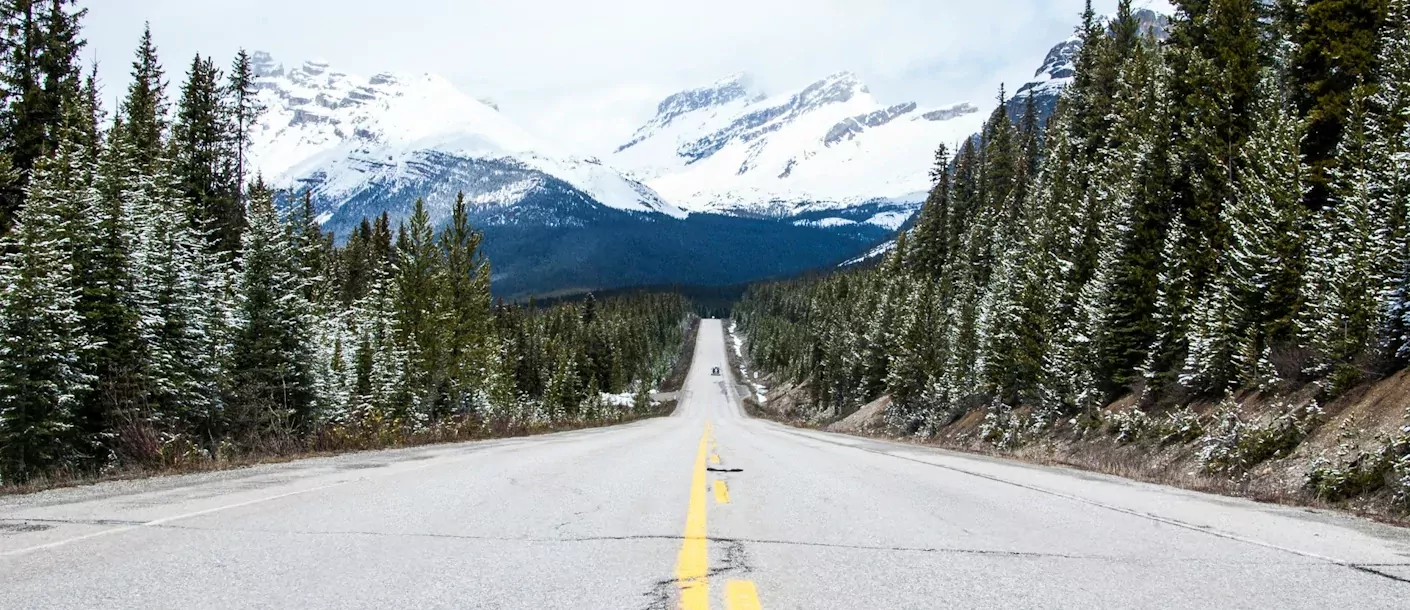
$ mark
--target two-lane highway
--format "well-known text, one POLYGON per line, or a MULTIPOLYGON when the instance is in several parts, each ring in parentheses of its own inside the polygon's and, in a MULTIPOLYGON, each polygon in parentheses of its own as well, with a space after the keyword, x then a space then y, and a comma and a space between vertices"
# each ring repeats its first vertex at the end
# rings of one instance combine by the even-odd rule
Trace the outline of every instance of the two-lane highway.
POLYGON ((703 322, 693 366, 675 416, 615 427, 524 438, 354 454, 216 473, 111 483, 0 499, 0 608, 583 608, 600 609, 969 608, 1410 608, 1410 532, 1330 513, 1270 506, 1077 472, 792 428, 743 416, 729 379, 721 325, 703 322))

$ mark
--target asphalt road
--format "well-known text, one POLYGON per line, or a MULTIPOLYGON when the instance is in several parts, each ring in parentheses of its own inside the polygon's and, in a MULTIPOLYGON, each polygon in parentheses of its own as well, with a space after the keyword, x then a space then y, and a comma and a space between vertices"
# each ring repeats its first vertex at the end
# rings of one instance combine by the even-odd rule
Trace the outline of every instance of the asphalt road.
POLYGON ((623 426, 525 438, 356 454, 207 474, 110 483, 0 499, 0 608, 528 608, 533 609, 1040 608, 1410 608, 1410 532, 1339 515, 1271 506, 1071 471, 784 427, 742 416, 731 386, 709 368, 727 369, 720 323, 703 323, 694 364, 677 415, 623 426))

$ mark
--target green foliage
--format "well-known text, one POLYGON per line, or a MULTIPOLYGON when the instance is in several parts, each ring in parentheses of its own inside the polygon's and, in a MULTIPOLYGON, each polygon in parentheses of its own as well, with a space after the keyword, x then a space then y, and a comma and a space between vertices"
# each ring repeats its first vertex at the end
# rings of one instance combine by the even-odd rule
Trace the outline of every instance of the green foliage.
POLYGON ((1206 434, 1201 440, 1200 456, 1206 472, 1231 476, 1242 476, 1253 466, 1269 459, 1286 456, 1317 426, 1323 422, 1324 415, 1319 406, 1314 403, 1300 408, 1282 408, 1271 421, 1260 423, 1247 421, 1239 414, 1237 405, 1225 403, 1214 415, 1206 434))
POLYGON ((1322 499, 1335 502, 1387 489, 1391 491, 1393 502, 1403 510, 1410 511, 1410 426, 1391 438, 1382 439, 1377 446, 1369 450, 1352 452, 1343 449, 1336 461, 1320 457, 1307 474, 1307 485, 1322 499))
MULTIPOLYGON (((984 411, 979 436, 999 446, 1021 446, 1059 421, 1074 421, 1082 434, 1102 428, 1124 443, 1199 443, 1209 473, 1238 477, 1259 462, 1289 453, 1321 419, 1312 409, 1292 409, 1266 422, 1244 421, 1231 406, 1209 419, 1177 406, 1230 397, 1239 388, 1273 389, 1322 379, 1329 397, 1410 363, 1410 153, 1410 19, 1405 0, 1327 0, 1271 4, 1254 0, 1181 1, 1166 41, 1142 32, 1125 1, 1110 21, 1085 13, 1075 73, 1040 139, 1032 120, 1009 123, 1006 98, 978 136, 965 141, 952 161, 943 147, 937 154, 932 188, 913 228, 899 236, 894 256, 876 268, 751 287, 733 313, 748 339, 752 366, 810 387, 814 414, 842 415, 886 393, 893 398, 886 420, 904 433, 928 434, 974 410, 984 411), (1110 414, 1102 408, 1125 393, 1137 406, 1110 414)), ((1376 462, 1375 477, 1387 472, 1398 455, 1376 462)))

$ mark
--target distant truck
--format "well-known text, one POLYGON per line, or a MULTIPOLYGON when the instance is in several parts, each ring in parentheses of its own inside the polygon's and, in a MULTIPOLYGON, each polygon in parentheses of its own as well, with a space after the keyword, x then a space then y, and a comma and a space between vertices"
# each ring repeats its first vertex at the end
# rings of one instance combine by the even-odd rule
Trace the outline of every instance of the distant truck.
POLYGON ((711 371, 711 375, 714 376, 719 376, 721 375, 721 371, 719 367, 713 367, 711 371))

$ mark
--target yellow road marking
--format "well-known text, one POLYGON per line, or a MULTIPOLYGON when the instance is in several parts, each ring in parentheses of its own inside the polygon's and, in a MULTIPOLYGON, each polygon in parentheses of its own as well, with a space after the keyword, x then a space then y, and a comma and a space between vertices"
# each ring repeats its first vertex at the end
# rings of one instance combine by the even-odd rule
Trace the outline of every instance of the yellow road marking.
POLYGON ((729 504, 729 496, 727 487, 725 481, 716 480, 713 485, 714 496, 717 504, 729 504))
POLYGON ((708 570, 708 546, 706 520, 707 507, 706 492, 706 469, 707 447, 710 436, 710 424, 707 420, 698 449, 693 471, 685 529, 676 569, 681 610, 708 610, 709 602, 707 578, 708 570))
POLYGON ((712 454, 710 457, 711 464, 716 465, 720 465, 720 457, 716 454, 712 454))
POLYGON ((728 610, 762 610, 759 602, 755 585, 752 581, 744 580, 732 580, 727 583, 726 598, 728 610))

